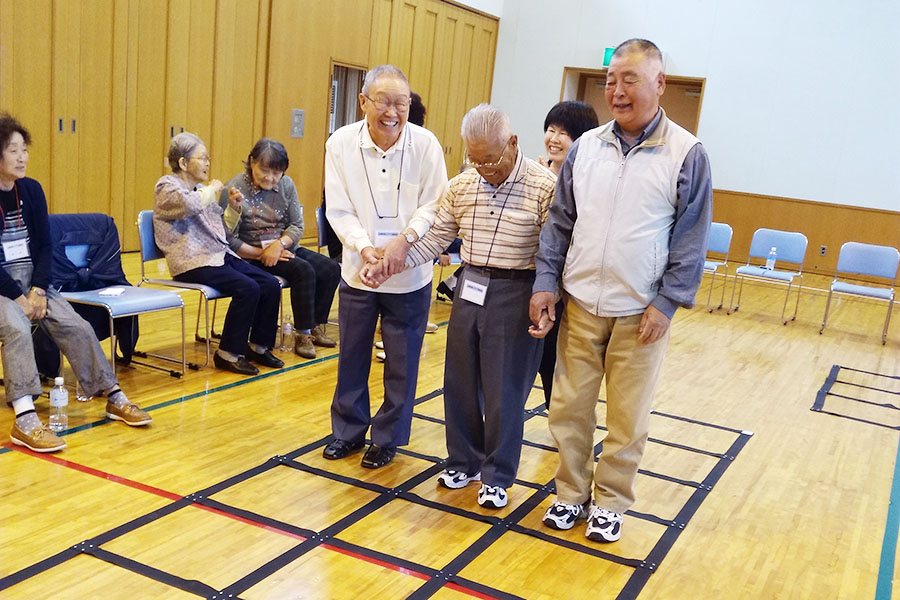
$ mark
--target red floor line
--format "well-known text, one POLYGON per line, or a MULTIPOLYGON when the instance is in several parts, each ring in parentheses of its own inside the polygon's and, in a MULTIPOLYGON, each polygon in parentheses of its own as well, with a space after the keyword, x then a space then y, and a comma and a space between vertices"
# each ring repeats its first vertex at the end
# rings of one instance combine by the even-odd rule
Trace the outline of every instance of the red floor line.
MULTIPOLYGON (((0 444, 9 449, 62 466, 109 481, 117 483, 171 500, 181 500, 183 496, 145 484, 138 482, 48 454, 34 452, 26 448, 9 443, 0 444)), ((325 548, 404 574, 425 580, 431 579, 428 575, 367 556, 348 550, 327 544, 321 544, 325 548)), ((195 507, 276 533, 304 541, 305 537, 260 523, 252 520, 200 504, 194 503, 195 507)), ((444 587, 451 587, 456 590, 476 598, 493 599, 492 597, 456 584, 449 583, 444 587)))

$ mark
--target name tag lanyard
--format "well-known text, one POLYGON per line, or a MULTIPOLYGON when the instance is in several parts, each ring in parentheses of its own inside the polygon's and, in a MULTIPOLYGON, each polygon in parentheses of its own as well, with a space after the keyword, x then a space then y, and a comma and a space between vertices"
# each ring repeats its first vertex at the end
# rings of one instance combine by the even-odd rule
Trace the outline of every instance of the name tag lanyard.
MULTIPOLYGON (((505 197, 501 206, 495 227, 490 243, 484 266, 489 266, 489 262, 497 232, 499 228, 499 224, 502 218, 502 213, 506 206, 514 185, 521 163, 517 167, 517 168, 511 179, 507 179, 510 183, 505 197)), ((473 235, 475 230, 475 217, 477 210, 478 199, 481 186, 481 182, 478 180, 472 214, 472 229, 473 235)))
MULTIPOLYGON (((22 228, 22 205, 18 193, 17 185, 18 184, 14 183, 14 189, 16 200, 16 204, 18 209, 17 218, 17 228, 22 228)), ((5 231, 6 229, 6 223, 5 212, 2 207, 2 203, 0 203, 0 220, 2 220, 2 230, 5 231)))
POLYGON ((372 188, 362 147, 363 141, 361 136, 362 128, 367 125, 364 121, 359 130, 359 137, 360 145, 359 150, 370 195, 376 214, 379 219, 390 218, 397 218, 399 215, 400 193, 402 177, 402 171, 405 154, 406 143, 408 138, 408 128, 405 128, 403 142, 401 146, 401 158, 397 189, 397 202, 395 215, 383 215, 379 212, 372 188))

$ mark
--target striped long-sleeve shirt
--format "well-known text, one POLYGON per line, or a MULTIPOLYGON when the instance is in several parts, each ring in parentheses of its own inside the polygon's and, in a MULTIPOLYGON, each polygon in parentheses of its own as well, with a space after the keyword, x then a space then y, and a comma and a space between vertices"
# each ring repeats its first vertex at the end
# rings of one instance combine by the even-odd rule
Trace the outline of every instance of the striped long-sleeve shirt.
POLYGON ((410 267, 423 264, 436 258, 457 237, 462 238, 461 259, 466 264, 506 269, 534 269, 541 228, 546 220, 555 193, 556 177, 548 170, 519 152, 514 167, 506 181, 497 186, 487 183, 473 167, 450 180, 449 188, 443 196, 433 227, 410 248, 406 263, 410 267))

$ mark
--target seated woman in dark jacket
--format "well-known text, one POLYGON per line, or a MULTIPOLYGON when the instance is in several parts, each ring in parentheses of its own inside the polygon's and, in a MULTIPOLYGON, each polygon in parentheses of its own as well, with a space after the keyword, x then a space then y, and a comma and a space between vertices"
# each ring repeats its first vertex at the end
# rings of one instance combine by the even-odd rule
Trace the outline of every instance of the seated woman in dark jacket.
MULTIPOLYGON (((240 219, 229 232, 229 244, 236 253, 267 272, 283 277, 289 282, 292 308, 297 334, 295 338, 294 352, 303 358, 316 358, 315 346, 334 347, 337 343, 325 334, 325 327, 340 278, 340 267, 336 261, 297 245, 303 235, 304 224, 296 187, 292 179, 284 174, 289 164, 288 155, 283 145, 275 140, 263 137, 252 149, 245 164, 245 171, 233 177, 225 187, 239 190, 243 197, 240 209, 240 219)), ((229 203, 228 193, 223 189, 220 195, 220 204, 224 209, 229 203)))
POLYGON ((155 241, 165 255, 169 270, 174 280, 208 285, 231 297, 214 363, 217 368, 247 375, 256 375, 259 371, 250 361, 272 368, 281 368, 284 363, 270 352, 275 341, 278 309, 281 289, 276 278, 242 260, 231 251, 226 240, 224 219, 236 219, 242 196, 238 190, 229 190, 230 206, 224 211, 215 200, 224 185, 218 180, 211 180, 208 186, 201 185, 208 179, 210 159, 205 146, 197 135, 185 132, 175 136, 170 143, 168 158, 173 174, 163 176, 156 184, 153 216, 155 241))
POLYGON ((47 203, 41 186, 36 180, 25 177, 30 139, 28 131, 10 115, 0 114, 0 207, 2 232, 0 236, 0 340, 2 344, 3 377, 7 402, 12 405, 16 415, 11 435, 12 442, 38 452, 52 452, 66 448, 66 442, 42 424, 35 411, 33 397, 42 393, 31 336, 33 321, 43 328, 68 359, 86 395, 91 396, 103 394, 107 395, 106 416, 133 426, 146 425, 153 419, 129 400, 122 391, 91 327, 49 283, 52 248, 49 232, 47 203))

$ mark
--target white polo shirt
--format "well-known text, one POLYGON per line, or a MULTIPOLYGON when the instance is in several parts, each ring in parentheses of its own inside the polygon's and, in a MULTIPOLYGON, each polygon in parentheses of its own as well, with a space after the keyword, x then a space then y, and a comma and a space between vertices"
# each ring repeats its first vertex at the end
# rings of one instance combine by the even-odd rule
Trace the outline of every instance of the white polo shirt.
MULTIPOLYGON (((421 237, 428 231, 434 221, 439 201, 446 189, 448 180, 441 145, 431 131, 407 122, 395 144, 385 152, 376 147, 363 120, 338 129, 326 143, 325 188, 328 220, 343 244, 342 277, 352 288, 370 290, 358 277, 363 262, 359 251, 368 246, 383 247, 393 237, 411 227, 421 237)), ((425 264, 391 277, 376 291, 388 293, 406 293, 420 289, 432 280, 433 269, 431 264, 425 264)))

